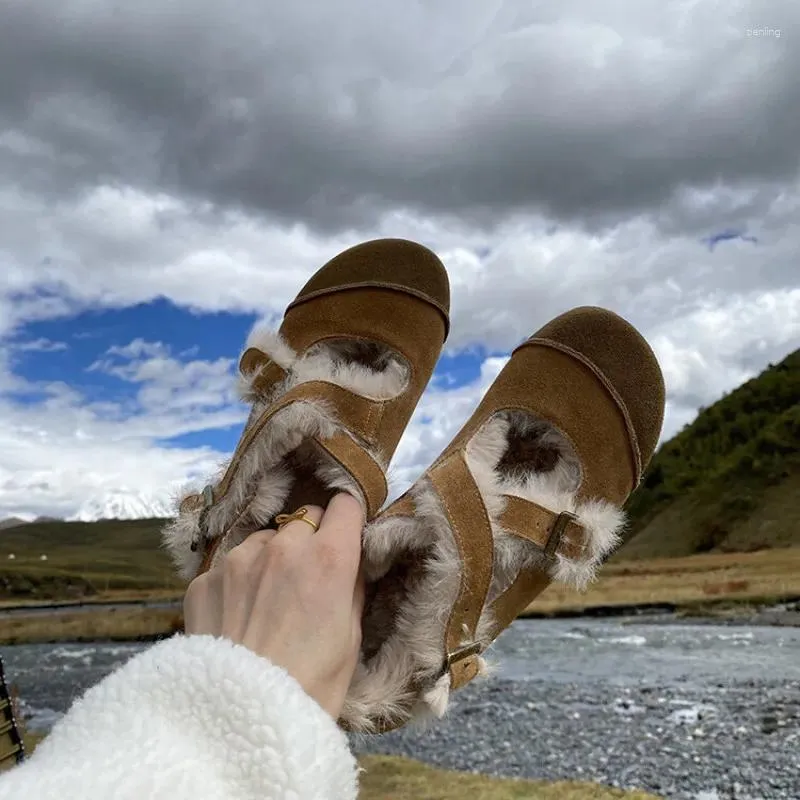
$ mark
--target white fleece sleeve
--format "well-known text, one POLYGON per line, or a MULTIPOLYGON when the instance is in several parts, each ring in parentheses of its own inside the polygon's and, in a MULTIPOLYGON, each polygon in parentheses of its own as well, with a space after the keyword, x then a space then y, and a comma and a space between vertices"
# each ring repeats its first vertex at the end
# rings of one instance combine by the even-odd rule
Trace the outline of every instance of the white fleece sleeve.
POLYGON ((79 698, 27 761, 0 776, 0 800, 215 800, 354 800, 357 795, 357 766, 344 733, 289 674, 244 647, 221 638, 177 635, 139 654, 79 698))

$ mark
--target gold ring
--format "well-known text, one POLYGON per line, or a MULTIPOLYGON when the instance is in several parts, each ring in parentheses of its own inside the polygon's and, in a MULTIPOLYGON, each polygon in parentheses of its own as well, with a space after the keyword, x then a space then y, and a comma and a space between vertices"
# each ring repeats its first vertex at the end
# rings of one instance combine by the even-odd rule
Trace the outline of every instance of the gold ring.
POLYGON ((301 521, 310 525, 313 529, 315 533, 319 530, 319 526, 317 523, 307 516, 308 511, 307 507, 302 507, 291 514, 281 514, 275 517, 275 522, 277 525, 277 530, 280 531, 284 526, 293 521, 301 521))

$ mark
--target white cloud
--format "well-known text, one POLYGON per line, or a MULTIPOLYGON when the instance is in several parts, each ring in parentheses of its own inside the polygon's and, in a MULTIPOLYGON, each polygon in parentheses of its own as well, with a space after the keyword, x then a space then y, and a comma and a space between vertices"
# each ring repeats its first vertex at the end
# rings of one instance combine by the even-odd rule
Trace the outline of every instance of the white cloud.
POLYGON ((56 352, 68 349, 67 343, 52 341, 46 338, 42 337, 37 339, 17 343, 14 347, 15 350, 21 352, 56 352))
MULTIPOLYGON (((213 361, 197 360, 184 361, 171 355, 169 346, 161 342, 151 342, 138 338, 123 346, 111 346, 103 357, 92 363, 86 371, 102 372, 139 386, 135 398, 142 415, 158 414, 159 427, 164 427, 166 418, 177 428, 179 417, 182 423, 193 410, 204 414, 213 408, 226 415, 237 403, 234 378, 235 358, 220 358, 213 361)), ((237 423, 242 417, 242 411, 236 411, 232 421, 237 423)), ((216 417, 215 422, 219 424, 220 418, 216 417)))
POLYGON ((114 355, 132 359, 144 356, 159 357, 166 355, 169 351, 169 347, 162 342, 149 342, 140 338, 136 338, 126 345, 122 346, 113 345, 106 351, 107 355, 115 356, 114 355))
MULTIPOLYGON (((800 226, 781 211, 752 225, 762 243, 723 242, 712 252, 698 240, 663 233, 646 218, 635 218, 601 236, 566 228, 551 229, 545 220, 510 220, 495 231, 480 231, 392 213, 379 229, 324 240, 299 228, 287 230, 266 222, 233 215, 226 224, 208 226, 195 219, 189 206, 177 213, 170 233, 160 232, 134 202, 133 223, 126 233, 122 221, 113 226, 120 246, 114 262, 88 230, 70 240, 74 255, 61 263, 59 293, 43 304, 35 292, 52 277, 46 264, 28 274, 29 306, 15 306, 16 322, 60 314, 67 309, 134 304, 162 295, 178 304, 209 310, 255 310, 275 318, 314 270, 343 247, 372 236, 400 234, 434 246, 448 267, 452 285, 453 326, 448 346, 454 352, 476 344, 505 353, 556 314, 576 305, 597 304, 611 308, 637 324, 653 345, 664 368, 669 396, 665 433, 675 433, 697 410, 800 344, 800 292, 794 272, 787 269, 800 245, 800 226), (224 268, 208 269, 210 247, 225 255, 224 268)), ((65 385, 44 386, 49 400, 35 409, 2 401, 0 516, 22 512, 72 514, 84 498, 122 486, 152 495, 224 457, 206 450, 171 450, 158 444, 159 439, 241 423, 246 415, 233 394, 236 353, 215 361, 198 360, 194 353, 172 354, 168 344, 137 337, 124 346, 113 347, 88 368, 113 374, 136 387, 132 400, 98 404, 65 385)), ((444 375, 426 394, 400 446, 393 469, 394 487, 406 487, 447 443, 473 409, 502 362, 489 361, 476 385, 451 389, 444 375)), ((21 383, 7 363, 3 383, 6 389, 21 383)), ((14 343, 6 339, 6 360, 14 343)))
MULTIPOLYGON (((788 39, 749 40, 745 30, 762 20, 776 28, 797 14, 786 5, 740 3, 722 20, 713 3, 593 2, 454 4, 426 8, 392 5, 386 14, 308 15, 285 4, 246 3, 236 16, 201 2, 189 33, 179 8, 163 17, 159 38, 138 35, 150 22, 150 4, 133 4, 122 14, 107 15, 100 4, 51 4, 72 17, 73 26, 52 25, 52 11, 22 2, 0 9, 11 36, 0 58, 30 59, 22 80, 0 99, 15 121, 0 138, 0 517, 17 512, 71 514, 88 498, 116 488, 152 495, 194 473, 200 476, 224 455, 206 448, 170 449, 163 439, 242 423, 246 412, 233 396, 236 352, 215 361, 200 360, 196 347, 175 354, 168 341, 150 341, 144 331, 125 345, 112 347, 87 368, 125 381, 125 393, 103 403, 63 383, 30 383, 15 371, 19 353, 64 351, 67 343, 23 337, 25 323, 70 316, 82 310, 124 308, 162 298, 191 310, 252 312, 276 321, 299 288, 322 263, 351 244, 381 235, 409 237, 436 249, 450 271, 453 323, 447 350, 506 353, 549 319, 575 305, 603 305, 627 317, 652 342, 664 369, 668 393, 666 436, 715 399, 800 345, 800 184, 797 179, 796 51, 788 39), (265 70, 262 23, 284 43, 265 70), (326 49, 310 45, 309 31, 346 26, 346 38, 322 36, 326 49), (38 405, 15 403, 10 392, 41 392, 38 405), (709 238, 728 228, 745 236, 708 247, 709 238), (42 89, 40 102, 28 103, 27 82, 42 89), (374 38, 389 17, 394 38, 374 38), (86 49, 98 37, 114 46, 86 49), (219 41, 238 44, 222 53, 219 41)), ((443 375, 424 396, 395 457, 396 486, 407 485, 448 442, 503 363, 489 359, 475 384, 457 388, 443 375)))
POLYGON ((188 478, 201 479, 214 470, 222 455, 208 448, 174 449, 158 446, 147 436, 117 437, 116 425, 105 423, 90 413, 78 414, 75 409, 60 409, 69 412, 63 417, 42 410, 19 412, 0 406, 0 445, 4 453, 0 473, 0 518, 17 515, 51 515, 66 517, 74 515, 88 498, 126 488, 147 495, 168 496, 188 478))
POLYGON ((246 409, 235 400, 232 359, 181 361, 170 356, 168 345, 140 340, 107 351, 122 362, 106 370, 139 386, 133 399, 98 403, 64 383, 28 383, 42 393, 45 399, 35 404, 21 404, 0 396, 0 451, 4 453, 0 468, 0 518, 16 514, 72 516, 89 500, 121 490, 151 497, 167 497, 188 480, 201 480, 213 473, 225 455, 206 447, 180 449, 159 443, 174 436, 242 424, 246 409))

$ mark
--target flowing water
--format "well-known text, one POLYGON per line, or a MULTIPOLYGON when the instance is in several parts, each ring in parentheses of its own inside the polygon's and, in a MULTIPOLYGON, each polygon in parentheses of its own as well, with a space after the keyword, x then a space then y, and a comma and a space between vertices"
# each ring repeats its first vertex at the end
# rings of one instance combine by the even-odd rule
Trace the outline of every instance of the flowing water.
MULTIPOLYGON (((800 628, 793 628, 668 624, 654 625, 631 620, 520 620, 497 641, 490 654, 498 663, 497 677, 520 681, 533 681, 557 684, 654 685, 662 687, 701 689, 734 680, 800 680, 800 628)), ((47 644, 5 646, 1 650, 9 682, 17 684, 28 728, 45 732, 80 694, 150 644, 135 643, 47 644)))
MULTIPOLYGON (((440 766, 503 775, 554 780, 574 778, 647 789, 659 796, 681 800, 799 800, 800 789, 800 628, 680 623, 669 619, 520 620, 498 640, 489 655, 498 664, 494 676, 456 693, 447 719, 423 732, 408 727, 387 736, 353 740, 357 751, 405 754, 440 766)), ((9 682, 18 686, 25 723, 30 730, 46 732, 82 692, 150 644, 98 643, 92 644, 20 645, 1 648, 9 682)))

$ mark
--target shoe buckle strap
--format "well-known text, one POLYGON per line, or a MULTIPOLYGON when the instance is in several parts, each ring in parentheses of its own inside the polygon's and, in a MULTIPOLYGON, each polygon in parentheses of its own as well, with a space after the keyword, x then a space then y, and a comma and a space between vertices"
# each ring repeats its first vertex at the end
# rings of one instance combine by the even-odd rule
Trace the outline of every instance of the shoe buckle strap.
POLYGON ((504 495, 506 505, 498 520, 500 526, 509 533, 531 542, 541 549, 548 562, 552 562, 558 553, 570 559, 580 558, 584 554, 587 543, 587 531, 575 514, 567 511, 558 513, 542 506, 535 502, 511 495, 504 495))
MULTIPOLYGON (((578 516, 565 510, 557 515, 550 529, 543 551, 546 558, 550 561, 554 560, 568 526, 571 523, 577 523, 578 516)), ((483 648, 480 642, 469 642, 448 653, 445 662, 445 671, 451 671, 454 665, 467 658, 480 654, 483 648)))
POLYGON ((494 559, 491 523, 483 499, 462 453, 456 452, 432 466, 426 474, 441 503, 441 509, 450 527, 461 564, 462 574, 461 587, 452 607, 446 627, 445 642, 444 672, 450 674, 451 688, 458 689, 478 675, 480 662, 477 656, 483 649, 483 644, 475 640, 478 624, 490 590, 494 559))
POLYGON ((480 654, 482 647, 481 643, 477 642, 470 642, 447 654, 445 662, 445 670, 448 671, 457 663, 468 657, 480 654))
POLYGON ((565 511, 559 513, 556 517, 551 528, 546 542, 544 548, 544 553, 548 560, 553 560, 561 544, 565 532, 569 524, 577 522, 578 518, 576 515, 570 512, 565 511))

